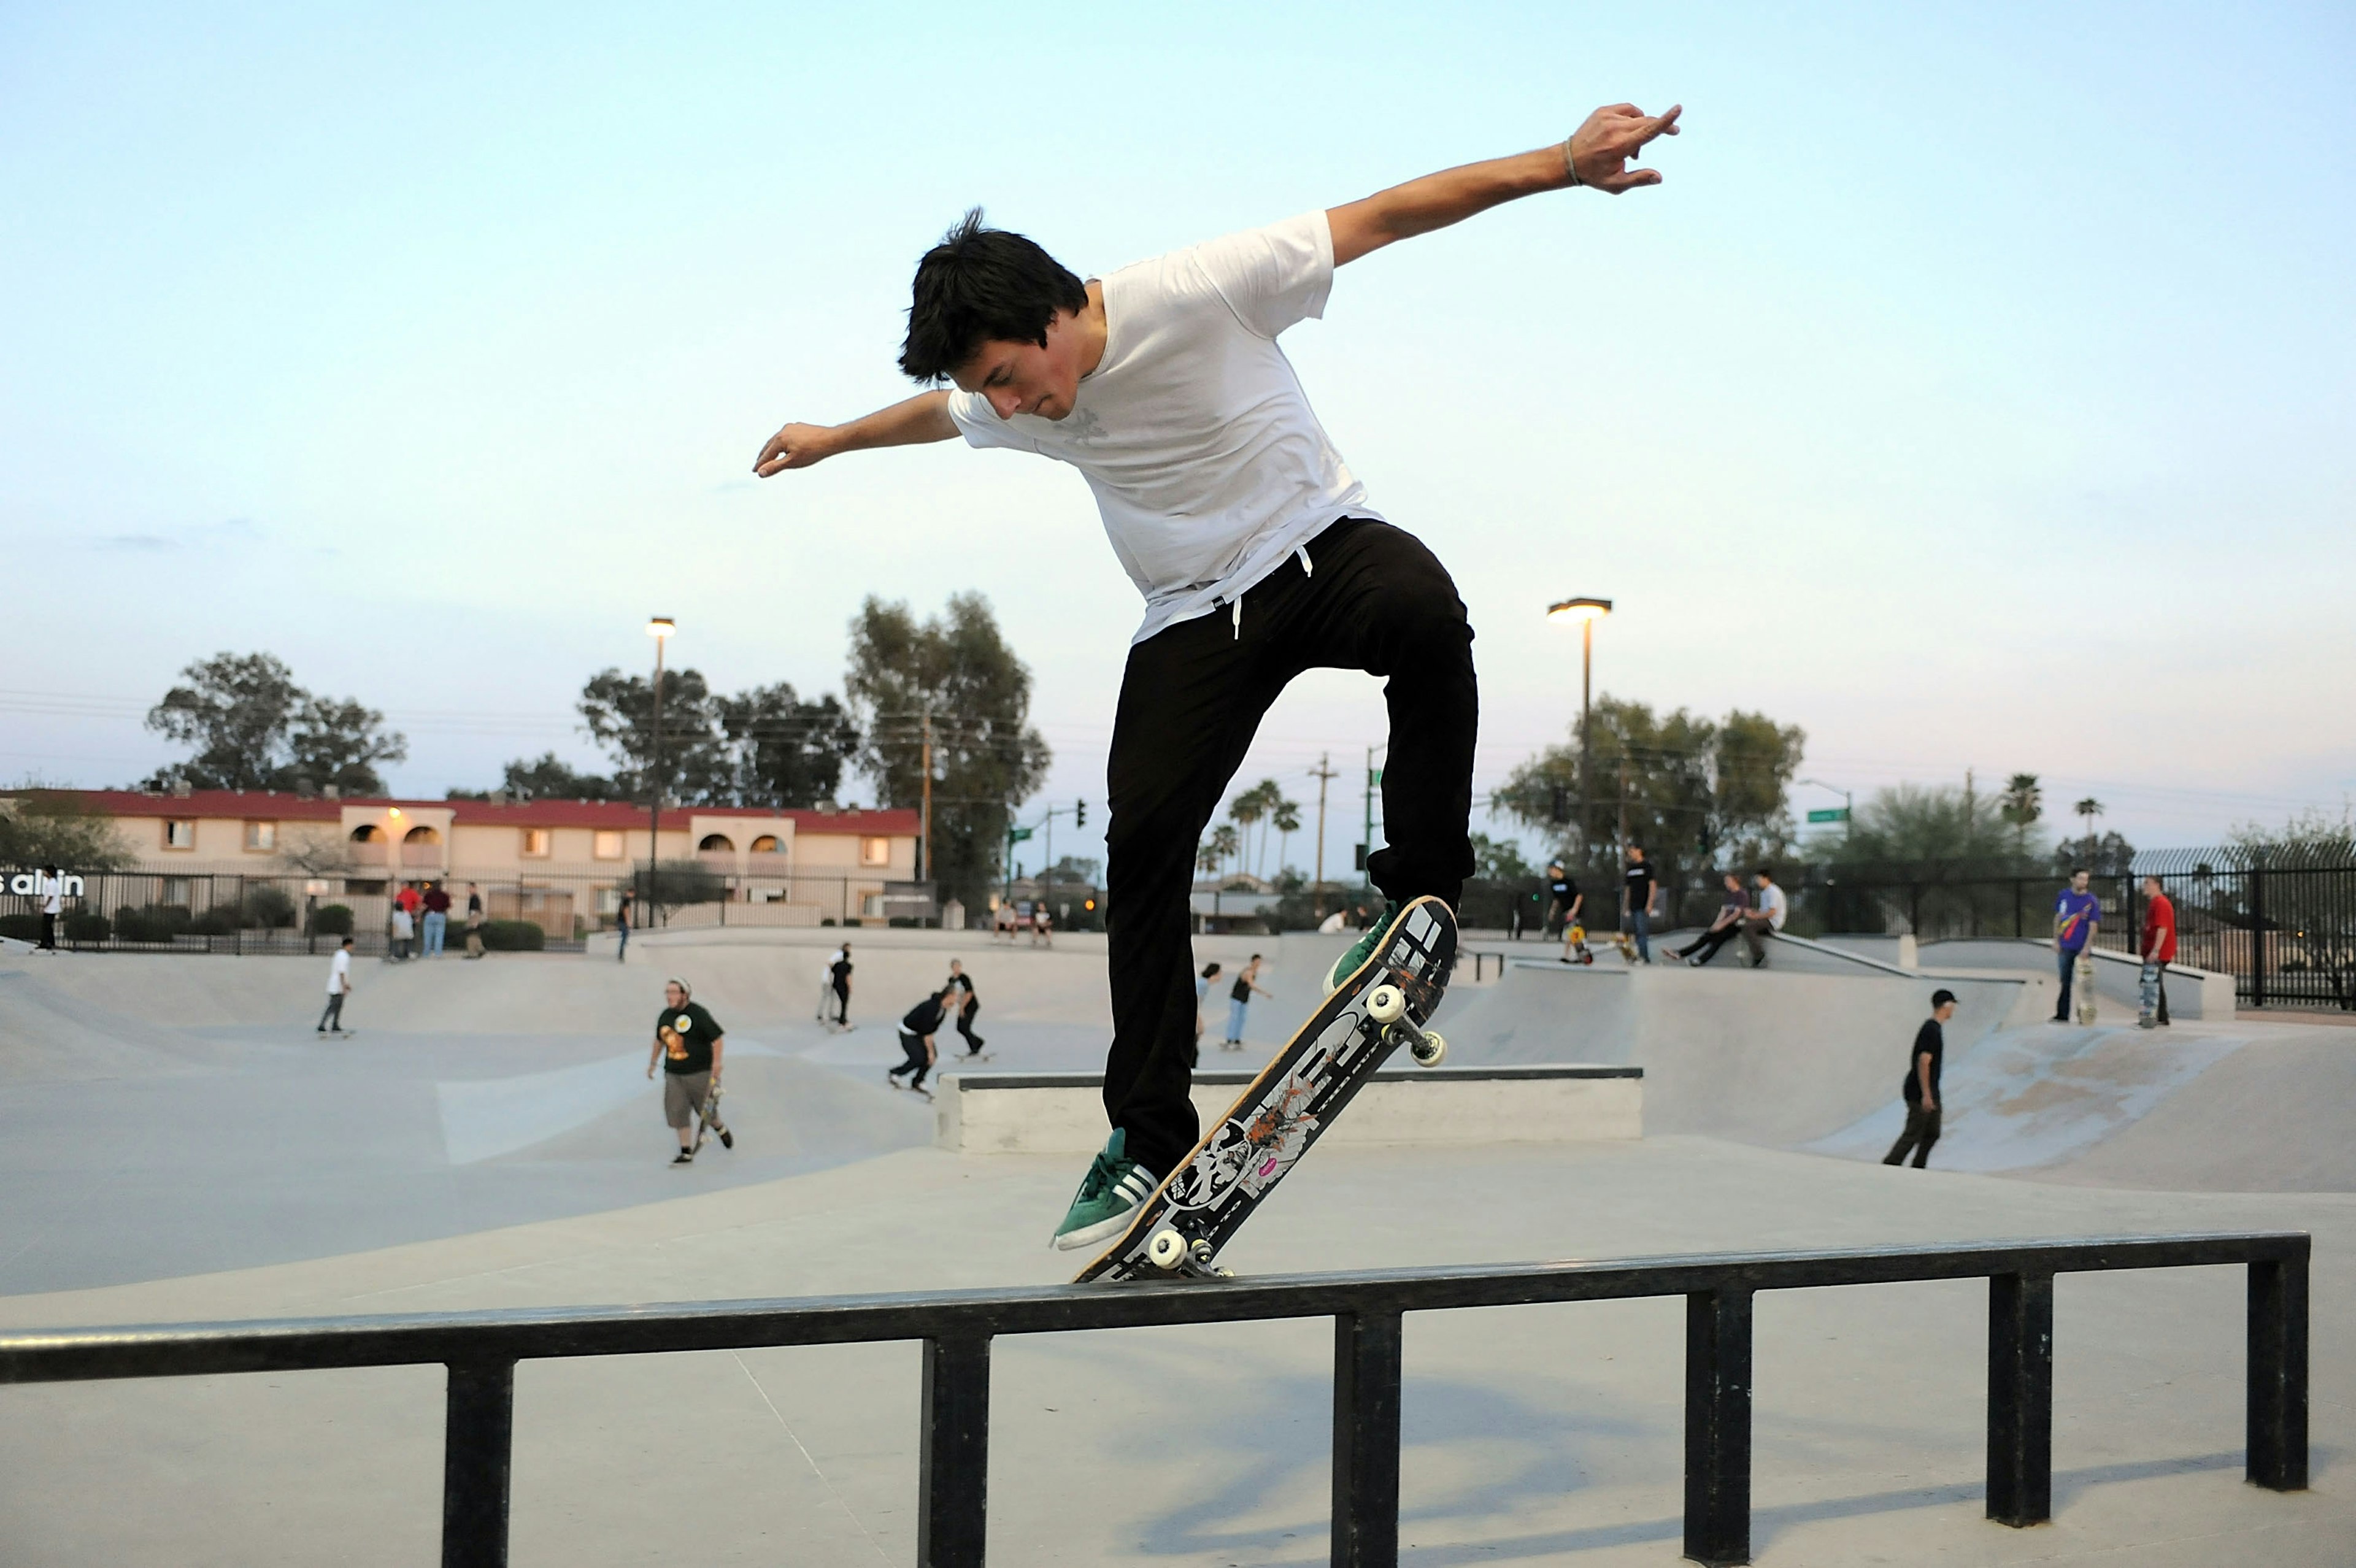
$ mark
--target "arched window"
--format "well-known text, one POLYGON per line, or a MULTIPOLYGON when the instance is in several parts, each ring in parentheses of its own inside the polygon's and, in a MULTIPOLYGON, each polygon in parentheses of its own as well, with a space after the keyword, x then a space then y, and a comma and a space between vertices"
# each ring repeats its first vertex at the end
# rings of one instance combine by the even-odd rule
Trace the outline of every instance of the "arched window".
POLYGON ((414 845, 436 845, 442 840, 439 832, 432 827, 421 825, 410 829, 404 837, 403 843, 414 845))
POLYGON ((777 836, 765 834, 755 837, 751 844, 750 848, 753 853, 776 853, 781 851, 783 847, 777 836))
POLYGON ((724 835, 715 833, 707 835, 701 840, 698 847, 700 850, 707 852, 733 852, 734 848, 732 841, 724 835))
POLYGON ((384 841, 385 836, 381 828, 372 824, 362 824, 352 830, 348 837, 351 842, 360 844, 379 844, 384 841))

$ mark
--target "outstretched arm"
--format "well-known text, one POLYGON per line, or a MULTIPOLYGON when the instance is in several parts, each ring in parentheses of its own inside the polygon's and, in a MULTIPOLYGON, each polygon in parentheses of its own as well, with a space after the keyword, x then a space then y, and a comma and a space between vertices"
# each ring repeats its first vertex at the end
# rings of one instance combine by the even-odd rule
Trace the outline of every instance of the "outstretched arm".
POLYGON ((1566 143, 1524 154, 1461 166, 1419 178, 1328 211, 1337 267, 1394 241, 1447 227, 1505 201, 1581 184, 1613 195, 1661 182, 1657 171, 1627 168, 1647 143, 1663 134, 1676 134, 1681 105, 1657 116, 1647 116, 1629 103, 1597 109, 1566 143))
POLYGON ((920 394, 855 421, 836 427, 788 422, 766 442, 756 459, 755 473, 764 478, 786 470, 806 467, 837 453, 877 447, 940 442, 955 438, 958 432, 948 412, 948 391, 936 390, 920 394))

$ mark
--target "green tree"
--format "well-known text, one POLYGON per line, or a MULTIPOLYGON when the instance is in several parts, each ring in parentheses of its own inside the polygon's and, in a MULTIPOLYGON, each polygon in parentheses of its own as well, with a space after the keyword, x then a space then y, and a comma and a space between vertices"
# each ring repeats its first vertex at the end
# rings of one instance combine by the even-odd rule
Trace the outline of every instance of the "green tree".
POLYGON ((2341 865, 2356 863, 2356 811, 2345 806, 2336 819, 2321 809, 2310 808, 2286 820, 2280 829, 2269 829, 2249 821, 2237 826, 2228 836, 2226 843, 2250 863, 2300 863, 2311 865, 2341 865))
POLYGON ((1043 783, 1053 754, 1042 736, 1027 724, 1031 674, 1003 639, 986 598, 977 592, 952 595, 941 614, 919 623, 905 605, 869 598, 852 622, 845 688, 861 731, 858 761, 877 786, 881 805, 915 809, 923 800, 923 738, 930 727, 935 775, 931 873, 943 893, 976 904, 999 876, 1010 812, 1043 783))
MULTIPOLYGON (((1221 878, 1223 869, 1229 860, 1240 859, 1241 842, 1237 828, 1232 823, 1217 825, 1210 833, 1204 853, 1209 857, 1209 869, 1215 880, 1221 878)), ((1203 857, 1198 854, 1198 863, 1203 857)))
POLYGON ((1497 839, 1477 833, 1471 836, 1475 863, 1473 875, 1477 878, 1503 881, 1526 880, 1537 875, 1536 869, 1528 865, 1517 842, 1510 838, 1497 839))
MULTIPOLYGON (((1617 843, 1622 811, 1631 841, 1643 844, 1665 878, 1682 869, 1775 859, 1789 851, 1792 830, 1785 796, 1804 754, 1804 731, 1736 709, 1719 722, 1679 709, 1658 715, 1648 705, 1605 695, 1593 707, 1589 803, 1584 814, 1587 842, 1599 848, 1617 843)), ((1574 854, 1580 812, 1574 804, 1568 824, 1555 813, 1558 798, 1579 799, 1582 748, 1580 728, 1575 722, 1568 743, 1548 747, 1516 769, 1493 795, 1493 807, 1524 825, 1551 836, 1574 854)))
POLYGON ((653 768, 659 772, 663 798, 687 804, 734 805, 734 768, 729 748, 720 731, 718 706, 704 677, 693 668, 663 671, 659 762, 657 765, 653 679, 608 667, 587 680, 576 705, 586 732, 617 763, 611 781, 617 798, 638 803, 650 798, 653 768))
POLYGON ((841 701, 830 693, 815 701, 801 701, 792 685, 781 682, 718 699, 719 724, 734 752, 734 801, 740 805, 788 808, 808 807, 837 797, 844 764, 858 755, 861 739, 858 728, 841 701))
POLYGON ((1850 833, 1826 846, 1832 862, 1840 865, 1874 865, 1965 860, 1981 842, 2001 842, 2002 798, 1971 797, 1960 786, 1901 784, 1876 791, 1857 808, 1850 833))
POLYGON ((527 800, 574 800, 597 802, 626 799, 611 777, 577 771, 562 762, 552 750, 536 759, 511 761, 505 765, 501 788, 513 798, 527 800))
POLYGON ((316 698, 295 683, 288 667, 270 654, 236 655, 226 651, 184 667, 182 677, 146 715, 145 726, 192 750, 194 754, 160 771, 148 781, 150 787, 257 790, 335 786, 348 795, 379 795, 385 788, 375 764, 406 759, 405 737, 383 728, 383 715, 353 699, 316 698))
POLYGON ((1278 832, 1280 840, 1277 859, 1280 875, 1286 869, 1286 854, 1290 835, 1301 827, 1301 804, 1280 795, 1269 812, 1269 824, 1278 832))
POLYGON ((62 791, 27 790, 0 797, 0 868, 25 869, 52 865, 70 871, 102 871, 128 869, 136 857, 111 820, 85 810, 77 795, 62 791))

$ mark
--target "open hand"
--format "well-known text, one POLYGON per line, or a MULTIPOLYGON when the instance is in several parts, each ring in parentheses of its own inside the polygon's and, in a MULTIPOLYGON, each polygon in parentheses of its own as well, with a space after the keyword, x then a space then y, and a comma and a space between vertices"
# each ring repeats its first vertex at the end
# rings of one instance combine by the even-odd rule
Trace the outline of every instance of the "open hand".
POLYGON ((802 423, 787 423, 766 442, 756 458, 755 474, 765 478, 785 470, 810 466, 830 453, 825 440, 830 433, 830 428, 802 423))
POLYGON ((1570 165, 1581 184, 1615 195, 1641 186, 1657 185, 1663 177, 1656 171, 1626 167, 1649 142, 1664 134, 1677 135, 1681 105, 1675 105, 1660 116, 1647 116, 1632 103, 1622 103, 1598 108, 1570 138, 1570 165))

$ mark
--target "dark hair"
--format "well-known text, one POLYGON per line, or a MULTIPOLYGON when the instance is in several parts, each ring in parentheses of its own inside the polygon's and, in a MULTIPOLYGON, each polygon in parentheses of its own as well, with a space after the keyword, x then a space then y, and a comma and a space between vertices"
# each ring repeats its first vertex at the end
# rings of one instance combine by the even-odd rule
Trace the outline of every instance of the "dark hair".
POLYGON ((1755 869, 1753 874, 1758 877, 1772 880, 1772 872, 1770 868, 1762 866, 1755 869))
POLYGON ((917 264, 900 367, 912 380, 940 382, 976 354, 986 341, 1023 341, 1045 347, 1049 325, 1059 310, 1080 311, 1088 304, 1085 283, 1033 241, 1019 234, 984 228, 982 208, 974 208, 917 264))
POLYGON ((2071 874, 2073 878, 2078 875, 2084 874, 2092 875, 2089 869, 2082 864, 2072 868, 2071 874))
POLYGON ((1202 973, 1202 977, 1207 978, 1216 976, 1221 970, 1221 965, 1215 961, 1206 965, 1202 973))
POLYGON ((1931 998, 1931 1005, 1933 1011, 1941 1008, 1958 1001, 1954 992, 1944 988, 1941 988, 1934 991, 1931 998))

